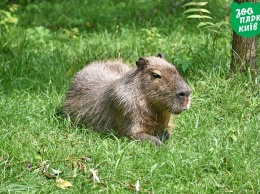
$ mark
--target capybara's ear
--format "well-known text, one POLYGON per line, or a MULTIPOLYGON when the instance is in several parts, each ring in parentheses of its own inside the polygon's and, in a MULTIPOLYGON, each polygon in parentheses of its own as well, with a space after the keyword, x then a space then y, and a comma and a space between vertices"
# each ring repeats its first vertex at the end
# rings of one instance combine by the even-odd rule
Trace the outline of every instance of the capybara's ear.
POLYGON ((136 62, 136 66, 137 64, 138 69, 142 70, 146 68, 148 64, 148 61, 147 60, 143 58, 139 58, 138 62, 137 60, 136 62))
POLYGON ((157 56, 157 57, 162 58, 164 59, 164 55, 162 53, 158 53, 157 56))

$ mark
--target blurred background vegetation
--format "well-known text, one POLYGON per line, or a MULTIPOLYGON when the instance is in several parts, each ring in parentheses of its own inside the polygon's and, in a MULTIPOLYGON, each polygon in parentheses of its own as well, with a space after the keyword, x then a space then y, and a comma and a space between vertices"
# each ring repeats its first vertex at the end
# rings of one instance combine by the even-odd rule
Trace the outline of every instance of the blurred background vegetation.
MULTIPOLYGON (((187 19, 187 14, 183 14, 188 8, 183 6, 187 1, 143 0, 127 0, 123 1, 115 0, 96 0, 95 2, 87 0, 82 1, 36 0, 2 0, 0 4, 0 25, 1 29, 0 48, 2 58, 22 57, 21 61, 24 61, 24 56, 35 55, 41 53, 39 57, 43 58, 44 56, 49 55, 45 59, 46 63, 56 64, 57 57, 53 57, 49 62, 50 57, 57 55, 61 56, 66 55, 60 60, 66 69, 66 75, 70 77, 80 68, 87 63, 96 59, 118 58, 123 58, 131 63, 139 57, 146 55, 154 55, 159 52, 164 53, 167 59, 176 65, 181 72, 185 75, 192 71, 208 71, 216 68, 220 68, 224 71, 229 71, 231 40, 232 31, 229 24, 230 8, 231 0, 209 0, 207 4, 204 8, 210 11, 210 16, 215 20, 210 20, 216 25, 197 28, 198 23, 204 19, 187 19)), ((30 75, 30 69, 34 68, 25 64, 23 68, 18 71, 12 71, 12 76, 16 76, 20 72, 30 75)), ((34 67, 38 72, 46 72, 42 64, 34 67)), ((0 73, 5 73, 10 66, 1 64, 5 67, 0 69, 0 73)), ((55 66, 51 65, 48 70, 52 69, 55 66)), ((45 76, 41 74, 40 77, 45 76)))

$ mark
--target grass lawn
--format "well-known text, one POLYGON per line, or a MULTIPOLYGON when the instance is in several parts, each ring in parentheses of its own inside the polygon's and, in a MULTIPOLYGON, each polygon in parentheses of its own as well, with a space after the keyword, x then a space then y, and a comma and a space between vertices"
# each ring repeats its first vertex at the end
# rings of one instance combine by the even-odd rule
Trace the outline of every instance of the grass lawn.
MULTIPOLYGON (((229 25, 223 26, 217 34, 204 29, 197 29, 197 20, 187 20, 183 14, 183 9, 176 7, 178 2, 146 1, 141 0, 133 1, 78 1, 27 1, 27 3, 17 0, 15 5, 5 0, 0 3, 0 152, 0 193, 135 193, 137 184, 141 185, 138 193, 260 193, 260 85, 254 83, 250 74, 230 74, 229 69, 230 57, 231 29, 229 25), (67 89, 74 74, 91 61, 98 59, 121 58, 133 66, 139 57, 155 55, 159 52, 164 53, 167 60, 176 65, 189 84, 192 90, 192 104, 191 109, 175 117, 176 127, 170 140, 158 148, 146 142, 134 141, 109 134, 100 134, 88 129, 78 127, 61 116, 61 108, 67 89), (66 189, 58 187, 57 182, 60 178, 70 182, 73 186, 66 189)), ((216 14, 216 21, 223 21, 229 12, 229 2, 222 0, 210 1, 209 10, 214 4, 218 4, 221 16, 216 14)))

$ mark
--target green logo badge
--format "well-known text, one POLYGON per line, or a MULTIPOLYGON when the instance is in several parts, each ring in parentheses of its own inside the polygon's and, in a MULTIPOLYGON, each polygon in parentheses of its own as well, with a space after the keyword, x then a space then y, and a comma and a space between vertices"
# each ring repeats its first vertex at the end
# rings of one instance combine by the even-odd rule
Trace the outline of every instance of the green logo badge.
POLYGON ((243 37, 249 38, 255 36, 260 33, 260 4, 256 4, 249 2, 247 2, 239 4, 235 2, 233 2, 230 7, 231 7, 232 12, 230 21, 233 29, 237 34, 243 37))

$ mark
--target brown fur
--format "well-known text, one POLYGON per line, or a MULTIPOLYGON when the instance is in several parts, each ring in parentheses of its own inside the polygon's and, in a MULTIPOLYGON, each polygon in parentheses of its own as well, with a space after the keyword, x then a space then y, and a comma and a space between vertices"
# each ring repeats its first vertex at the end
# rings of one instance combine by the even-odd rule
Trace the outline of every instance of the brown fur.
POLYGON ((120 135, 130 137, 134 139, 147 140, 158 145, 162 144, 160 139, 169 139, 173 127, 168 127, 168 123, 172 114, 177 114, 189 108, 190 100, 190 90, 188 85, 179 74, 174 66, 170 64, 158 53, 158 57, 151 57, 141 58, 136 62, 137 68, 131 69, 121 61, 117 60, 104 61, 97 61, 90 64, 76 74, 68 91, 64 105, 65 112, 70 116, 73 121, 78 121, 79 123, 92 128, 97 131, 109 131, 113 129, 120 135))

